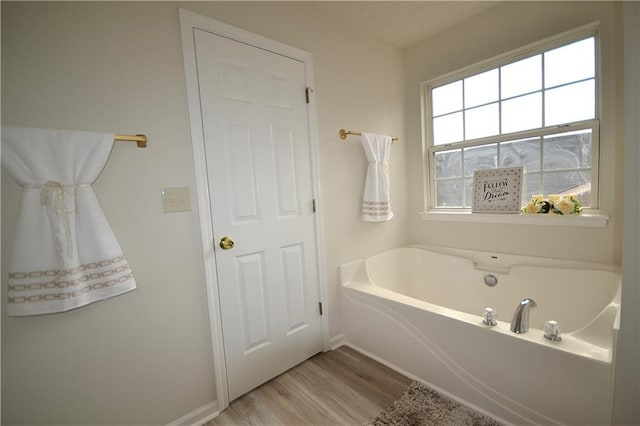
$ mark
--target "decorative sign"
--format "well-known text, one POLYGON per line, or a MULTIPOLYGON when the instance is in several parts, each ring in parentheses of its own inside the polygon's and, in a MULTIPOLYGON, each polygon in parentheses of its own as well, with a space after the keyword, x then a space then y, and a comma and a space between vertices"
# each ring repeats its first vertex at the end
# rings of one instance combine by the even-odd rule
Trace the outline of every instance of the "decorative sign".
POLYGON ((472 213, 520 213, 522 181, 523 167, 514 167, 512 168, 507 168, 483 170, 478 170, 474 172, 473 181, 472 213))

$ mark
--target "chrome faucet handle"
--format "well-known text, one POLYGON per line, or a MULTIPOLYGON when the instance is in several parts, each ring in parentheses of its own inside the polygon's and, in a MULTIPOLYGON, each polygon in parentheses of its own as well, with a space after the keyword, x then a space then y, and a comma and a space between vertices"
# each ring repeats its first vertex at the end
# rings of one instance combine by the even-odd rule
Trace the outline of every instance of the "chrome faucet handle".
POLYGON ((488 307, 484 309, 483 316, 483 324, 491 326, 493 326, 497 325, 497 313, 492 308, 488 307))
POLYGON ((561 335, 561 330, 559 325, 557 321, 553 320, 545 321, 544 328, 544 338, 554 341, 558 341, 562 340, 561 335))

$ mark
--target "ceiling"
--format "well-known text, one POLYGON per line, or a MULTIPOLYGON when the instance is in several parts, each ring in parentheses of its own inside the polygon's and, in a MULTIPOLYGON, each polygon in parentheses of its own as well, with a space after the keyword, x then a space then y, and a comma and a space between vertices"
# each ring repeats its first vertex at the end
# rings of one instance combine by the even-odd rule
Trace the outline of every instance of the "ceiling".
POLYGON ((388 42, 398 47, 405 48, 434 34, 453 26, 501 3, 501 1, 317 1, 313 4, 321 11, 335 17, 371 36, 388 42))

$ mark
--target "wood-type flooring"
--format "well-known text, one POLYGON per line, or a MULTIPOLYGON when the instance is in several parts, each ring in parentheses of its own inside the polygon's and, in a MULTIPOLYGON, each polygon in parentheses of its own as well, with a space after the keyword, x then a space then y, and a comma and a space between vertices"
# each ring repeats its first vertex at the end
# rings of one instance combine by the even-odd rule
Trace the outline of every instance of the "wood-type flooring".
POLYGON ((346 346, 342 346, 338 349, 317 355, 237 399, 217 417, 206 424, 206 426, 251 425, 261 426, 282 425, 293 426, 314 425, 318 426, 361 425, 374 417, 399 399, 410 383, 410 379, 346 346))

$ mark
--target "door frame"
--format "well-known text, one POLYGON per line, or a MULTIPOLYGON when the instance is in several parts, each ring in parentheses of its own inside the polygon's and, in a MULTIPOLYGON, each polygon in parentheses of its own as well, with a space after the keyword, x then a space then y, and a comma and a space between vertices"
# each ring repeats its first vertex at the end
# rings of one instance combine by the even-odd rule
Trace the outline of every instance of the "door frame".
MULTIPOLYGON (((195 179, 195 185, 203 258, 204 275, 206 291, 216 384, 218 410, 223 411, 229 404, 226 368, 217 276, 215 264, 214 236, 210 206, 210 198, 206 167, 205 147, 197 69, 194 30, 198 29, 300 61, 304 63, 306 84, 308 88, 313 88, 313 63, 311 53, 299 49, 229 25, 184 9, 179 10, 189 120, 195 179)), ((323 352, 330 348, 326 282, 326 266, 324 252, 324 232, 322 217, 319 208, 314 216, 319 297, 324 311, 321 319, 323 352)), ((313 193, 316 203, 320 203, 319 158, 315 102, 312 95, 307 104, 308 127, 313 193)))

